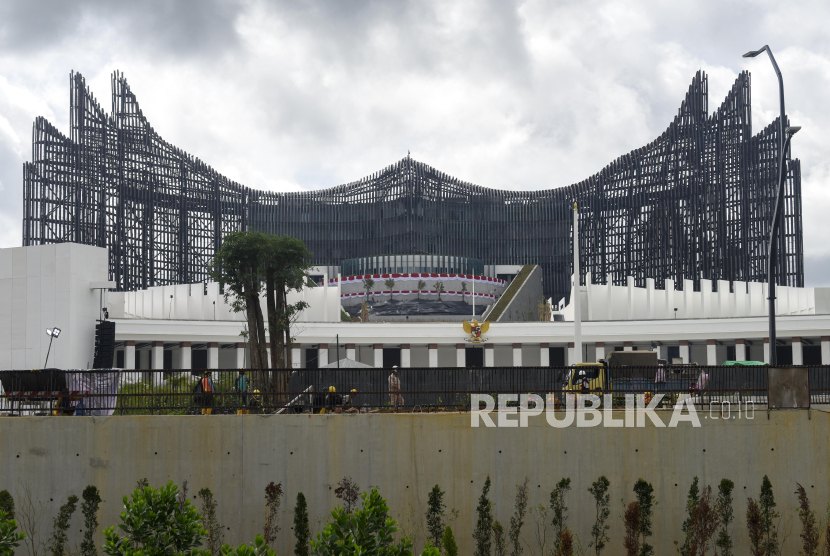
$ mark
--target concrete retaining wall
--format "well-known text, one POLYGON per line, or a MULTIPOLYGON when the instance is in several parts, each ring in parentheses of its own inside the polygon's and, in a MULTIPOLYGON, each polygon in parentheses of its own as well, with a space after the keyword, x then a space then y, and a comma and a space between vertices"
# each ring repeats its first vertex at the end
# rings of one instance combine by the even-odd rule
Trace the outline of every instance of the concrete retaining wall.
MULTIPOLYGON (((739 554, 748 553, 744 514, 747 496, 757 497, 764 473, 771 479, 787 537, 785 554, 796 554, 800 529, 796 515, 795 482, 803 484, 820 516, 828 502, 830 447, 828 441, 829 414, 822 412, 773 412, 768 421, 765 412, 758 411, 752 419, 713 420, 701 417, 701 429, 682 422, 677 429, 574 428, 553 429, 540 417, 532 417, 528 428, 471 428, 469 414, 396 415, 256 416, 0 418, 0 489, 9 489, 17 498, 25 485, 49 507, 41 535, 48 536, 53 515, 69 494, 78 494, 89 483, 102 489, 101 527, 117 523, 122 499, 143 476, 153 485, 188 480, 192 496, 202 487, 211 487, 217 498, 227 541, 235 543, 252 539, 262 528, 264 487, 269 481, 281 482, 287 493, 277 548, 278 555, 293 553, 292 511, 298 490, 307 496, 313 530, 335 505, 334 484, 348 474, 362 487, 377 485, 397 518, 423 541, 423 517, 430 488, 437 483, 447 492, 447 507, 460 509, 460 517, 453 525, 462 554, 471 554, 476 502, 487 474, 492 476, 496 518, 508 524, 517 483, 529 476, 531 505, 548 504, 550 490, 563 475, 573 479, 568 499, 571 526, 586 545, 593 514, 592 500, 586 490, 600 474, 611 479, 611 548, 603 554, 622 554, 621 498, 631 502, 633 484, 640 476, 653 483, 658 503, 654 519, 656 554, 675 554, 674 540, 680 540, 686 492, 694 475, 714 488, 724 476, 736 482, 734 536, 739 554)), ((81 512, 73 516, 72 541, 80 543, 81 512)), ((532 542, 533 519, 527 520, 525 537, 532 542)))

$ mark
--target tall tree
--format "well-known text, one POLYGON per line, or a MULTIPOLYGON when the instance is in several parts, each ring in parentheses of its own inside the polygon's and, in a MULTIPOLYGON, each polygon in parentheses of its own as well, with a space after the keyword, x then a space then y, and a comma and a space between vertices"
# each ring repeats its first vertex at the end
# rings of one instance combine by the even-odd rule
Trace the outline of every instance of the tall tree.
POLYGON ((610 527, 607 523, 607 520, 610 515, 610 495, 607 493, 611 482, 604 476, 600 476, 597 481, 593 482, 591 488, 587 489, 594 499, 596 516, 591 531, 592 540, 588 547, 594 546, 597 556, 599 556, 609 539, 607 532, 610 527))
MULTIPOLYGON (((301 301, 292 304, 288 303, 288 295, 293 290, 299 291, 305 286, 311 266, 310 262, 312 255, 302 241, 288 236, 269 236, 263 258, 268 319, 268 327, 270 338, 272 368, 277 369, 291 368, 291 325, 297 314, 308 306, 307 302, 301 301)), ((275 373, 276 392, 287 393, 289 374, 280 370, 275 373)))
POLYGON ((231 232, 224 237, 222 245, 214 258, 212 277, 223 284, 225 289, 225 301, 230 303, 234 311, 245 313, 248 326, 249 342, 252 367, 261 371, 269 367, 266 349, 267 342, 261 307, 259 302, 263 277, 263 255, 268 243, 268 235, 255 231, 231 232))
POLYGON ((477 515, 477 520, 475 529, 473 533, 473 538, 475 542, 475 549, 474 556, 490 556, 492 548, 493 528, 493 522, 492 503, 489 499, 488 496, 491 485, 491 480, 488 474, 484 484, 476 511, 477 515))

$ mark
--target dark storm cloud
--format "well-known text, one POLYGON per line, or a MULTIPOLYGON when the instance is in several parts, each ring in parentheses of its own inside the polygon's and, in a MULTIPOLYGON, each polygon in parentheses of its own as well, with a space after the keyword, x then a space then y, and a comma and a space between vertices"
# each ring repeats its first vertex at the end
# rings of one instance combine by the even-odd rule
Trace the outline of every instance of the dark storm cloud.
POLYGON ((106 0, 4 0, 0 5, 0 47, 24 53, 42 52, 74 42, 82 41, 87 35, 113 33, 132 47, 150 52, 162 53, 166 56, 204 56, 215 55, 236 46, 239 41, 233 26, 240 7, 220 0, 146 0, 139 2, 125 2, 106 0))

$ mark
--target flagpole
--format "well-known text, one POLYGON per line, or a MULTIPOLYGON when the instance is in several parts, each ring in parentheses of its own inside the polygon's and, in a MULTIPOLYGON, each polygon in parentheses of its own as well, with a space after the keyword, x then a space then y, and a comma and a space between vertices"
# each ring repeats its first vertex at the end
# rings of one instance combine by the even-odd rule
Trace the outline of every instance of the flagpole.
POLYGON ((573 269, 573 293, 574 319, 574 361, 568 364, 582 363, 581 315, 580 273, 579 258, 579 246, 578 215, 577 204, 575 201, 574 206, 573 237, 573 252, 574 256, 573 269))

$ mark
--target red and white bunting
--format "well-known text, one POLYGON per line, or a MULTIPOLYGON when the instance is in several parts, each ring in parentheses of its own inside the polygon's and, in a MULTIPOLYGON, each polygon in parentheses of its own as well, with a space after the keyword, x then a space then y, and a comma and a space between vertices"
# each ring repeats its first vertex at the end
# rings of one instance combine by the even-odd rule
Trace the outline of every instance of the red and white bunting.
MULTIPOLYGON (((391 279, 396 280, 431 280, 447 282, 473 282, 501 286, 505 286, 505 281, 501 279, 480 275, 449 274, 437 273, 394 273, 390 274, 357 275, 342 277, 341 284, 355 284, 362 283, 364 279, 371 279, 375 281, 391 279)), ((328 282, 329 286, 337 286, 337 278, 330 278, 328 282)))

